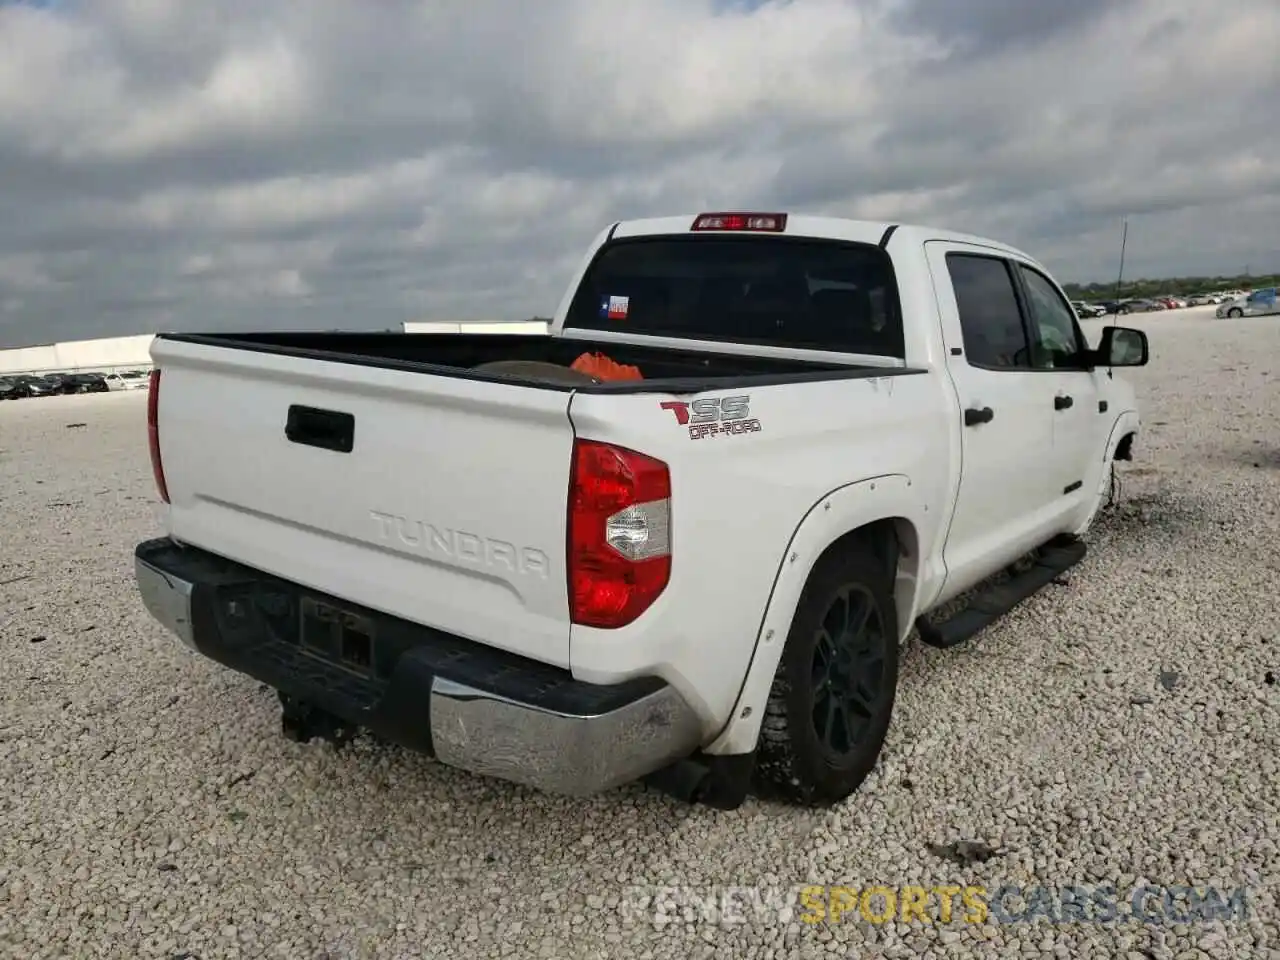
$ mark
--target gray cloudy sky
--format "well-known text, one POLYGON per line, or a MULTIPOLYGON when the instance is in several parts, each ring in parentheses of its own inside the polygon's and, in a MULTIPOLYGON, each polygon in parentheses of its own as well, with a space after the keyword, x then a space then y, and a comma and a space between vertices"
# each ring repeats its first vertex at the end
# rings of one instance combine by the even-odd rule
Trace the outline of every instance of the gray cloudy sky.
POLYGON ((1132 214, 1127 274, 1280 270, 1280 5, 1273 0, 741 0, 265 0, 0 0, 0 346, 171 329, 393 326, 405 319, 517 318, 550 312, 593 233, 617 218, 749 206, 930 223, 994 236, 1029 249, 1065 280, 1113 277, 1122 215, 1132 214))

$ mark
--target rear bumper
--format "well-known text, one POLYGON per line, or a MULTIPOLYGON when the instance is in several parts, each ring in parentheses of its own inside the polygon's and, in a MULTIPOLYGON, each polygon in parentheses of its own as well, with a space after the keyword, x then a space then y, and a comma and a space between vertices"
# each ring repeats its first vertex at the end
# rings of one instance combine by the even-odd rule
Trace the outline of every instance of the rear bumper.
MULTIPOLYGON (((698 748, 701 731, 697 715, 672 687, 653 677, 605 687, 575 680, 566 671, 337 600, 208 553, 161 539, 140 543, 134 552, 137 585, 148 612, 190 649, 392 741, 437 757, 444 764, 558 793, 583 796, 638 779, 682 759, 698 748), (302 604, 317 602, 357 616, 371 637, 368 664, 352 665, 331 650, 302 644, 302 604)), ((335 624, 335 644, 348 643, 335 624)))

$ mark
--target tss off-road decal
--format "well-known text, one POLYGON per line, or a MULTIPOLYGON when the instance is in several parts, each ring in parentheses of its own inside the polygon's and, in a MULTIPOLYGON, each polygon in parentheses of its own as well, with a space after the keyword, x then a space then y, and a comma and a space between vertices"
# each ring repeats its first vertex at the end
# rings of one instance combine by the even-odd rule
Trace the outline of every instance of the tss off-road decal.
POLYGON ((729 436, 757 432, 761 430, 760 420, 749 417, 750 395, 734 395, 736 396, 701 398, 691 402, 677 401, 664 401, 660 403, 662 409, 671 411, 680 425, 688 427, 690 438, 697 440, 705 437, 725 435, 729 436))

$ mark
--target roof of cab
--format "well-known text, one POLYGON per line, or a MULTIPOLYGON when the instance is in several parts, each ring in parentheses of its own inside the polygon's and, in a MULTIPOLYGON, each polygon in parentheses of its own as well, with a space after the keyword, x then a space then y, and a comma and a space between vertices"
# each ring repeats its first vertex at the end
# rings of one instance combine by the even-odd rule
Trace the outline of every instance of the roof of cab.
MULTIPOLYGON (((1018 256, 1035 263, 1035 259, 1025 252, 1007 244, 987 238, 947 229, 916 224, 850 219, 788 212, 784 235, 876 244, 883 243, 888 235, 901 239, 909 236, 918 243, 934 240, 971 244, 1018 256)), ((700 213, 621 221, 613 229, 611 237, 621 238, 690 233, 692 225, 700 213)), ((755 236, 779 236, 775 232, 755 236)))

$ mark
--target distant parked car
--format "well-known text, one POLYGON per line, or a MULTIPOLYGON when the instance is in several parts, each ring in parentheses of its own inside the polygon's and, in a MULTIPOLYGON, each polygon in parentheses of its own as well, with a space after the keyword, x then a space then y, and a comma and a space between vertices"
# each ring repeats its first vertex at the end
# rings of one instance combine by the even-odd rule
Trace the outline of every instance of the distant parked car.
POLYGON ((1213 304, 1217 302, 1212 294, 1197 294, 1190 296, 1187 300, 1187 305, 1193 307, 1213 304))
POLYGON ((1079 319, 1087 319, 1105 316, 1108 311, 1105 306, 1098 304, 1093 304, 1082 301, 1072 301, 1072 305, 1079 319))
POLYGON ((53 384, 57 393, 69 393, 74 391, 67 388, 68 381, 71 375, 59 372, 41 374, 40 379, 44 380, 51 384, 53 384))
POLYGON ((147 374, 138 374, 131 372, 106 374, 104 378, 109 390, 114 391, 133 390, 146 388, 150 383, 147 374))
POLYGON ((1114 305, 1114 312, 1122 315, 1127 314, 1167 309, 1164 305, 1152 300, 1139 298, 1117 301, 1114 305))
POLYGON ((1259 289, 1239 298, 1219 306, 1215 313, 1217 317, 1241 318, 1245 316, 1258 316, 1280 314, 1280 298, 1275 287, 1259 289))
POLYGON ((60 392, 60 384, 44 377, 29 375, 20 375, 15 377, 15 381, 25 386, 26 390, 26 396, 33 397, 51 396, 60 392))
POLYGON ((106 391, 106 386, 101 375, 89 373, 58 373, 43 375, 45 379, 57 385, 59 394, 76 394, 106 391))
POLYGON ((102 374, 90 373, 71 374, 63 384, 70 388, 65 392, 82 393, 93 393, 106 392, 109 388, 102 374))
POLYGON ((0 377, 0 400, 15 400, 29 397, 30 393, 25 384, 21 383, 16 379, 11 377, 0 377))
POLYGON ((100 375, 94 374, 57 372, 42 375, 39 379, 46 381, 54 387, 54 392, 61 394, 74 394, 105 391, 106 387, 100 375))

